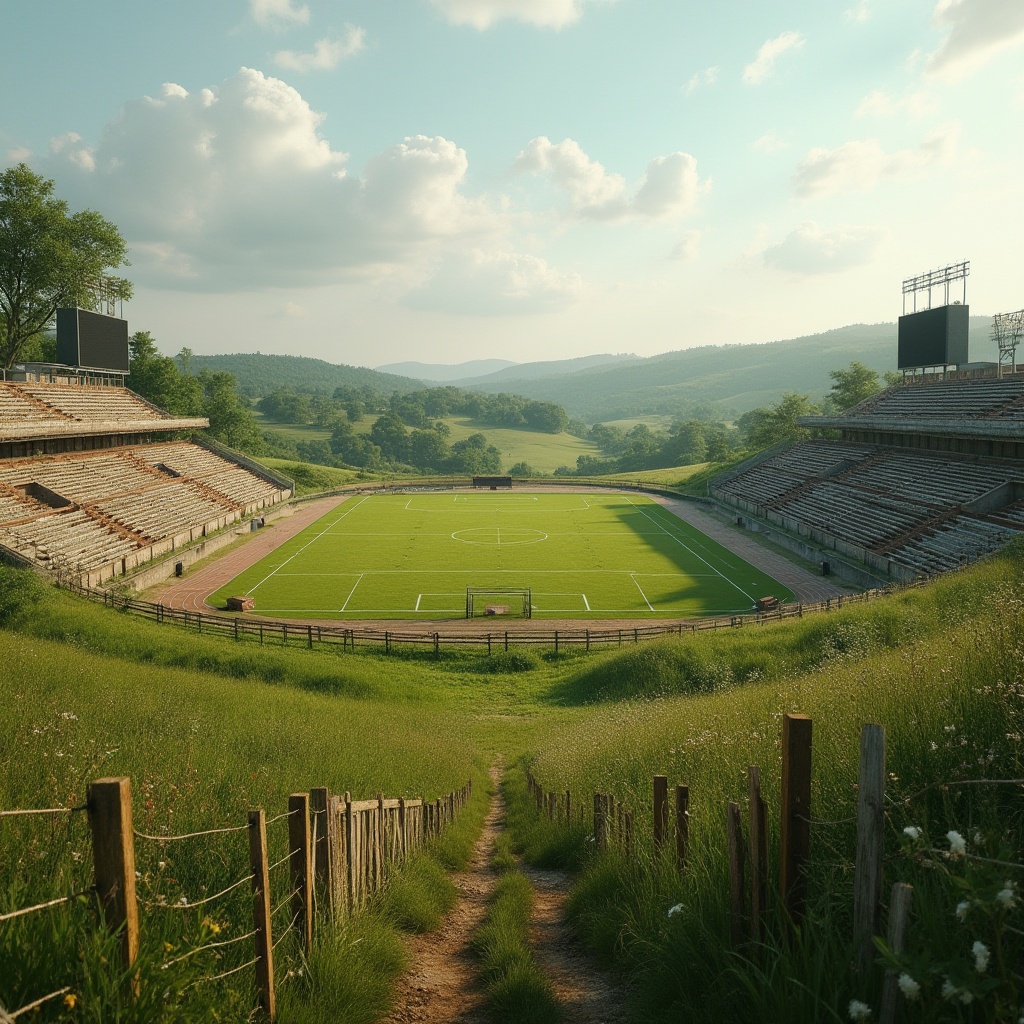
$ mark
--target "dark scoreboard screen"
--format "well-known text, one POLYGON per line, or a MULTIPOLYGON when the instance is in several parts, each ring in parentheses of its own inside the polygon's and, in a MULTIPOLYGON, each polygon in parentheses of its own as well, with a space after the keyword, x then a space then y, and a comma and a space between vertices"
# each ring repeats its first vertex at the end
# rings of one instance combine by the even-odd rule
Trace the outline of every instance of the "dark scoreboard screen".
POLYGON ((898 328, 898 369, 904 369, 966 364, 968 360, 968 342, 969 306, 961 304, 952 304, 901 316, 898 328))
POLYGON ((57 362, 64 365, 90 369, 129 372, 128 322, 122 319, 77 308, 57 309, 57 362))

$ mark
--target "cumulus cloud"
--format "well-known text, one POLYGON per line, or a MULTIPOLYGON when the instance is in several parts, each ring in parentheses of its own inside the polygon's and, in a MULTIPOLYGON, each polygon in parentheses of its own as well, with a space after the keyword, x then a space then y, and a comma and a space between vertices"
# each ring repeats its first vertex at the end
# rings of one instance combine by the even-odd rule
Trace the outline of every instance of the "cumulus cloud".
POLYGON ((691 95, 702 87, 714 85, 717 81, 719 70, 718 66, 710 66, 696 72, 690 79, 685 88, 686 95, 691 95))
POLYGON ((325 38, 315 42, 312 52, 303 52, 287 50, 278 51, 274 56, 275 63, 280 67, 300 72, 315 70, 330 70, 338 66, 341 61, 356 55, 365 49, 365 29, 347 24, 344 38, 340 39, 325 38))
POLYGON ((361 173, 350 173, 347 155, 333 148, 321 133, 322 119, 292 86, 258 71, 244 68, 216 88, 193 93, 170 83, 157 95, 128 103, 92 148, 74 134, 58 138, 39 170, 59 179, 62 193, 72 204, 96 208, 117 223, 132 247, 133 275, 149 283, 208 289, 244 288, 335 280, 340 273, 435 259, 438 245, 482 245, 481 239, 497 237, 508 218, 486 197, 464 193, 468 159, 464 150, 442 137, 413 136, 370 158, 361 173))
POLYGON ((753 62, 747 65, 744 69, 742 79, 747 84, 756 85, 771 77, 774 72, 776 61, 785 53, 792 50, 799 50, 804 45, 805 39, 800 33, 793 31, 786 31, 762 44, 753 62))
POLYGON ((845 10, 844 15, 847 20, 853 21, 859 23, 864 23, 868 21, 871 15, 870 0, 859 0, 855 7, 845 10))
POLYGON ((796 193, 803 198, 815 198, 830 195, 869 191, 882 180, 917 176, 931 166, 948 162, 955 153, 959 131, 957 126, 947 126, 926 137, 918 147, 886 152, 876 139, 850 141, 834 149, 814 148, 798 166, 795 175, 796 193))
POLYGON ((883 227, 842 226, 826 231, 813 221, 807 221, 787 235, 783 240, 764 249, 762 255, 765 266, 794 274, 805 276, 843 271, 868 264, 874 259, 887 234, 883 227))
POLYGON ((516 167, 521 171, 546 174, 555 187, 566 195, 572 215, 585 219, 608 220, 632 218, 666 219, 684 215, 691 210, 705 185, 700 182, 695 158, 683 151, 653 158, 637 187, 631 191, 622 175, 608 172, 601 163, 591 159, 573 139, 554 144, 544 135, 532 140, 516 159, 516 167))
POLYGON ((769 132, 761 136, 750 144, 750 148, 757 152, 767 155, 771 155, 783 149, 788 148, 789 144, 774 134, 769 132))
POLYGON ((697 258, 702 234, 699 230, 692 230, 682 234, 670 254, 672 259, 686 262, 690 262, 697 258))
POLYGON ((579 274, 559 271, 537 256, 506 251, 475 249, 467 253, 448 253, 426 286, 408 295, 405 304, 419 309, 480 315, 533 314, 557 311, 576 301, 585 289, 579 274))
POLYGON ((937 51, 929 56, 925 70, 930 75, 950 81, 958 81, 982 67, 999 51, 1024 43, 1024 5, 1017 0, 939 0, 933 15, 933 21, 939 28, 948 30, 948 34, 937 51))
POLYGON ((893 96, 882 90, 874 90, 862 99, 855 111, 855 117, 876 117, 885 118, 902 115, 916 119, 932 115, 937 111, 938 105, 935 98, 920 90, 900 97, 893 96))
POLYGON ((297 3, 293 0, 250 0, 250 13, 256 23, 262 27, 276 29, 295 24, 303 25, 308 23, 310 15, 308 5, 297 3))
POLYGON ((514 19, 539 27, 558 29, 578 21, 588 0, 430 0, 452 24, 470 26, 483 31, 502 19, 514 19))

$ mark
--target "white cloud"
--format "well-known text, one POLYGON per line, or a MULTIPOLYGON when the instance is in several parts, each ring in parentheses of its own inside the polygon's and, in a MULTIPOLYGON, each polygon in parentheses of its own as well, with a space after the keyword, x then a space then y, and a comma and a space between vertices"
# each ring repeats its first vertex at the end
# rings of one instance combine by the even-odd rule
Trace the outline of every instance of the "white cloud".
POLYGON ((299 24, 303 25, 309 22, 310 13, 307 5, 297 3, 293 0, 250 0, 250 12, 255 22, 263 28, 279 28, 292 24, 299 24))
POLYGON ((61 136, 39 170, 60 180, 61 193, 73 205, 99 209, 120 227, 132 248, 133 276, 142 283, 212 290, 326 282, 342 274, 412 265, 436 259, 439 248, 480 245, 506 231, 510 218, 486 197, 465 195, 468 159, 464 150, 443 137, 412 136, 369 159, 361 174, 349 173, 346 154, 335 150, 320 132, 322 119, 293 87, 257 71, 244 68, 215 89, 191 94, 177 86, 166 86, 160 96, 132 101, 106 128, 97 146, 89 148, 75 135, 61 136), (93 169, 86 168, 83 153, 89 153, 93 169))
POLYGON ((937 51, 929 56, 926 68, 928 74, 950 81, 958 81, 980 68, 1000 51, 1024 43, 1024 4, 1017 0, 939 0, 933 15, 933 21, 939 28, 948 29, 949 33, 937 51))
POLYGON ((798 50, 804 45, 805 39, 800 33, 793 31, 786 31, 762 44, 753 62, 747 65, 744 69, 742 78, 745 83, 754 85, 759 84, 771 76, 774 72, 776 60, 785 53, 791 50, 798 50))
POLYGON ((274 56, 275 63, 280 67, 300 72, 306 72, 312 70, 330 70, 338 66, 341 61, 356 55, 365 49, 365 29, 347 24, 344 38, 340 40, 326 38, 316 41, 312 52, 300 52, 288 50, 278 51, 274 56))
POLYGON ((300 304, 289 301, 285 303, 281 310, 280 315, 289 318, 303 319, 308 316, 308 309, 300 304))
POLYGON ((587 0, 430 0, 452 24, 470 26, 483 31, 503 19, 515 19, 538 27, 561 28, 580 20, 587 0))
POLYGON ((578 299, 585 289, 579 274, 563 272, 549 266, 544 259, 531 255, 498 250, 474 249, 467 253, 448 253, 426 286, 410 294, 405 304, 418 309, 479 315, 528 314, 551 312, 564 308, 578 299))
POLYGON ((534 138, 516 159, 516 167, 522 171, 547 174, 554 185, 567 196, 571 213, 581 218, 607 220, 643 217, 654 219, 666 219, 686 214, 692 209, 700 192, 707 186, 698 179, 696 159, 683 151, 657 157, 650 162, 643 177, 631 194, 623 175, 608 172, 602 164, 591 159, 573 139, 554 144, 545 136, 534 138))
POLYGON ((701 87, 712 86, 716 83, 718 76, 719 70, 718 66, 710 66, 696 72, 690 79, 685 88, 686 95, 691 95, 701 87))
POLYGON ((84 171, 90 172, 95 170, 95 160, 93 151, 83 144, 82 137, 74 132, 68 132, 51 140, 50 151, 52 155, 61 155, 68 161, 84 171))
POLYGON ((16 164, 29 161, 32 156, 32 151, 25 147, 15 147, 7 151, 6 156, 7 163, 16 164))
POLYGON ((904 115, 917 119, 932 115, 938 110, 938 104, 934 97, 920 90, 899 97, 895 97, 881 90, 873 90, 860 103, 855 111, 855 117, 878 117, 885 118, 904 115))
POLYGON ((765 266, 798 275, 813 275, 836 272, 866 265, 872 262, 888 233, 883 227, 840 226, 827 232, 812 221, 807 221, 791 232, 781 242, 765 247, 762 256, 765 266))
POLYGON ((703 234, 698 230, 694 229, 682 234, 671 252, 671 259, 687 262, 691 262, 696 259, 699 253, 699 246, 703 234))
POLYGON ((750 144, 750 148, 766 155, 771 155, 784 149, 788 148, 789 144, 774 134, 769 132, 761 136, 750 144))
POLYGON ((869 191, 883 179, 915 177, 933 165, 948 162, 955 153, 959 131, 957 126, 951 125, 934 132, 923 140, 917 148, 886 152, 876 139, 850 141, 834 149, 814 148, 798 166, 795 175, 796 193, 805 198, 869 191))
POLYGON ((862 24, 868 21, 871 15, 870 0, 859 0, 856 6, 845 11, 844 15, 846 19, 862 24))

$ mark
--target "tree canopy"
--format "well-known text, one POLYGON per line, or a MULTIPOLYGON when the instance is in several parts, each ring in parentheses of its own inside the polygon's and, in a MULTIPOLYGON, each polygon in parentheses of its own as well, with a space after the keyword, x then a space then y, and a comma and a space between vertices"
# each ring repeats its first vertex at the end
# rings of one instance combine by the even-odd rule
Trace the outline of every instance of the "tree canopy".
POLYGON ((844 411, 853 407, 880 391, 882 387, 877 372, 858 361, 852 361, 847 368, 830 371, 829 376, 833 382, 829 396, 837 410, 844 411))
POLYGON ((116 226, 91 209, 69 214, 67 203, 54 196, 54 182, 36 174, 23 162, 0 173, 0 364, 8 368, 21 357, 29 344, 54 323, 57 308, 75 306, 94 308, 94 287, 101 279, 112 285, 114 294, 121 299, 131 297, 131 285, 126 279, 109 276, 109 271, 127 264, 127 246, 116 226))

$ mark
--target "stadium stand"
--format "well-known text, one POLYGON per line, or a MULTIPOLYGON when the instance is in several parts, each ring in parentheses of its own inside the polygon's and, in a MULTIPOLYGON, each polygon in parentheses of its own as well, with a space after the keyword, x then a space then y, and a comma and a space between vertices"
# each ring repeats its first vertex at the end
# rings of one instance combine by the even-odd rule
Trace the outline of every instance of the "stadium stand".
POLYGON ((875 572, 900 580, 947 571, 1001 547, 1024 529, 1024 374, 1015 373, 999 378, 942 378, 893 386, 839 416, 801 418, 800 426, 829 437, 801 441, 740 466, 713 486, 712 495, 722 502, 781 528, 782 534, 834 552, 875 572))
POLYGON ((0 382, 0 550, 93 586, 126 573, 290 497, 291 484, 245 458, 194 440, 152 440, 153 435, 174 434, 209 425, 205 419, 172 417, 122 387, 28 380, 0 382))

